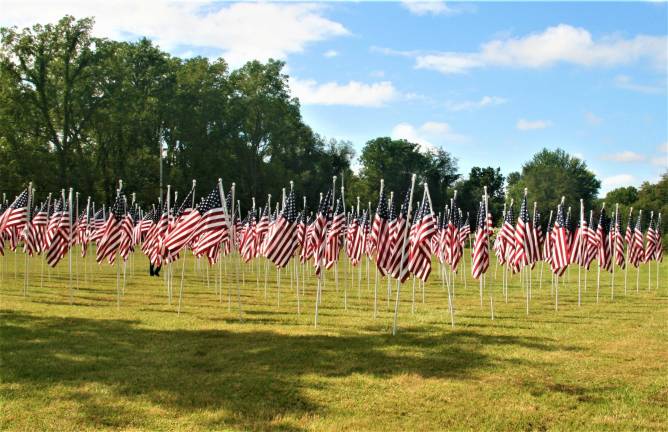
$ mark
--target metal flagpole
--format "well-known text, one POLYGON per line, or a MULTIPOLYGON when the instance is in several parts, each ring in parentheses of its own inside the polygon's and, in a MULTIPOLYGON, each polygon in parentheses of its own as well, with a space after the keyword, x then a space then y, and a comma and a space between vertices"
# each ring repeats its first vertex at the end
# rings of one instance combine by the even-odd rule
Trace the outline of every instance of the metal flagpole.
MULTIPOLYGON (((596 301, 597 305, 599 302, 600 282, 601 268, 602 264, 601 262, 601 258, 599 255, 598 263, 597 280, 596 301)), ((605 202, 603 202, 601 211, 602 213, 605 208, 605 202)))
POLYGON ((402 255, 401 259, 399 276, 396 295, 394 316, 392 332, 393 335, 396 335, 398 311, 399 306, 400 292, 400 288, 401 284, 400 279, 403 273, 404 267, 405 253, 405 249, 408 239, 408 234, 410 230, 409 223, 411 219, 410 217, 412 209, 412 202, 416 177, 414 173, 411 178, 411 186, 409 198, 408 210, 406 218, 406 224, 404 228, 404 232, 402 235, 402 255))
MULTIPOLYGON (((615 276, 616 254, 616 248, 615 248, 616 238, 618 234, 618 230, 617 228, 619 223, 618 218, 619 205, 620 204, 616 203, 615 208, 614 237, 611 234, 610 239, 615 239, 615 241, 611 242, 611 255, 612 253, 611 261, 613 272, 612 270, 611 293, 611 300, 614 300, 614 290, 615 276)), ((610 235, 613 231, 611 228, 610 235)))
MULTIPOLYGON (((72 235, 72 210, 73 198, 72 196, 73 192, 73 188, 70 188, 69 191, 68 203, 69 221, 69 230, 68 247, 71 243, 72 235)), ((73 302, 72 283, 72 251, 70 246, 69 251, 69 284, 70 302, 70 306, 73 302)), ((64 188, 62 191, 63 195, 63 200, 65 197, 64 192, 64 188)))
MULTIPOLYGON (((32 185, 31 181, 28 186, 27 209, 27 213, 26 217, 27 217, 25 228, 24 228, 27 232, 28 226, 31 222, 32 207, 32 200, 33 202, 32 196, 33 192, 32 185)), ((29 281, 29 267, 28 254, 26 250, 25 257, 25 266, 24 277, 25 277, 23 294, 25 298, 27 296, 27 292, 29 281)))
MULTIPOLYGON (((583 249, 585 238, 582 230, 584 226, 584 206, 583 199, 580 199, 580 228, 577 234, 580 236, 579 243, 579 253, 580 261, 584 263, 583 257, 584 249, 583 249)), ((581 269, 582 265, 578 264, 578 306, 581 306, 581 269)))

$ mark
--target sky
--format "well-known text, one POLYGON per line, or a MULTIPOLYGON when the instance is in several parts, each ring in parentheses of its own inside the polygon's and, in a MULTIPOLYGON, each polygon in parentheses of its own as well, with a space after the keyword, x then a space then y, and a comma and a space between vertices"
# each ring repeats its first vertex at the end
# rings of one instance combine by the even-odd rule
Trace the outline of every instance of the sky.
POLYGON ((224 57, 234 69, 250 59, 284 59, 293 94, 299 97, 305 122, 324 137, 351 141, 358 154, 365 142, 381 135, 418 142, 425 151, 441 147, 458 159, 461 173, 465 174, 474 166, 499 166, 504 174, 521 169, 523 163, 542 148, 561 148, 585 161, 602 182, 602 194, 617 187, 656 181, 668 168, 668 10, 665 2, 610 3, 492 3, 394 2, 266 3, 131 1, 25 1, 3 0, 2 26, 53 22, 65 14, 96 17, 95 35, 121 40, 135 40, 146 36, 177 57, 224 57))

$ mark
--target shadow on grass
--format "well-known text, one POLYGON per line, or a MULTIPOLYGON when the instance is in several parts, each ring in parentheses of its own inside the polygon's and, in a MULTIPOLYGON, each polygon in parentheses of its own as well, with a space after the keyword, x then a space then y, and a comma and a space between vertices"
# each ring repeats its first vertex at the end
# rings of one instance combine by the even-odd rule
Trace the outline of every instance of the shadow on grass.
POLYGON ((528 349, 547 351, 562 349, 548 339, 484 334, 464 329, 435 335, 414 328, 394 338, 386 334, 333 336, 325 335, 288 335, 267 331, 234 332, 223 330, 159 330, 143 328, 139 321, 41 317, 6 310, 2 312, 0 362, 3 382, 17 384, 36 391, 44 391, 56 385, 71 387, 73 391, 63 393, 61 397, 81 403, 83 420, 90 427, 151 427, 150 419, 131 403, 134 399, 146 400, 159 407, 183 415, 197 411, 210 411, 218 415, 206 428, 235 427, 245 429, 299 430, 298 426, 283 420, 286 416, 297 418, 325 412, 324 408, 307 396, 309 391, 325 388, 335 379, 357 374, 388 378, 402 374, 466 380, 479 370, 513 362, 486 354, 486 347, 502 346, 509 350, 528 349), (89 384, 101 384, 111 389, 113 404, 102 403, 83 389, 89 384))

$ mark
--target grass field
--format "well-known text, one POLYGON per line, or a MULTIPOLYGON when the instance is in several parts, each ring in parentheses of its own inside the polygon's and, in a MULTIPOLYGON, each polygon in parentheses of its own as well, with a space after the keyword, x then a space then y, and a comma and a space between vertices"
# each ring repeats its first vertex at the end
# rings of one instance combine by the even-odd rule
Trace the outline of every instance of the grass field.
POLYGON ((559 286, 559 308, 556 312, 547 268, 540 289, 538 268, 533 272, 531 309, 527 317, 524 293, 517 276, 511 279, 507 304, 500 292, 501 271, 496 282, 492 266, 482 309, 477 284, 469 278, 466 289, 458 276, 455 289, 456 327, 450 328, 446 293, 435 270, 426 286, 424 304, 421 289, 417 286, 415 313, 411 313, 412 283, 402 286, 398 336, 391 336, 392 313, 387 308, 385 282, 380 283, 379 316, 373 319, 373 272, 369 291, 365 272, 359 287, 357 271, 352 288, 344 264, 339 267, 340 286, 338 293, 330 274, 324 289, 319 325, 314 329, 314 276, 308 278, 299 316, 289 275, 283 271, 279 307, 275 274, 271 271, 265 300, 262 265, 259 286, 252 267, 245 267, 245 285, 239 290, 242 309, 240 322, 233 259, 227 262, 222 293, 218 294, 212 268, 208 287, 204 264, 198 268, 191 258, 185 264, 184 302, 179 316, 176 311, 181 263, 175 266, 173 302, 169 305, 163 278, 148 277, 146 259, 138 254, 128 269, 127 286, 117 309, 116 267, 87 265, 78 257, 79 288, 69 291, 66 260, 40 284, 41 260, 31 260, 28 296, 23 297, 24 257, 10 252, 0 259, 0 374, 0 430, 301 430, 668 430, 668 277, 668 265, 662 265, 659 291, 653 263, 650 291, 646 264, 641 267, 638 293, 635 268, 629 271, 629 292, 624 294, 623 271, 617 270, 614 302, 611 298, 610 275, 601 276, 600 301, 596 304, 596 272, 591 270, 580 308, 577 303, 577 268, 571 268, 568 280, 559 286), (344 284, 348 285, 348 310, 343 309, 344 284), (490 317, 490 293, 494 296, 495 320, 490 317))

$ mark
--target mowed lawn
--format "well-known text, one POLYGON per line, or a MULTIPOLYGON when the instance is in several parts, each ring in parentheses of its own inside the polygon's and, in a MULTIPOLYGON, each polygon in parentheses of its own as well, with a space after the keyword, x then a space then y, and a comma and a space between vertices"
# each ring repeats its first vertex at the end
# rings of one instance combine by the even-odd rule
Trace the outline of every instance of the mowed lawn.
POLYGON ((264 260, 258 266, 244 265, 245 285, 237 284, 238 257, 225 260, 222 293, 217 286, 218 267, 210 269, 208 286, 205 265, 186 260, 182 313, 176 314, 182 262, 174 264, 173 297, 169 305, 163 277, 148 277, 147 260, 138 253, 127 268, 127 285, 117 308, 116 266, 97 266, 78 257, 73 264, 79 271, 78 289, 68 290, 67 259, 41 279, 41 260, 30 260, 30 284, 24 297, 24 256, 10 252, 0 259, 0 430, 332 430, 668 430, 668 264, 662 264, 659 290, 653 262, 650 288, 646 264, 641 267, 638 292, 635 268, 628 271, 629 290, 624 294, 624 271, 616 269, 615 298, 611 300, 611 275, 602 274, 598 305, 596 301, 596 269, 590 272, 580 308, 577 303, 578 270, 574 266, 559 288, 559 308, 557 312, 547 267, 539 284, 540 264, 532 272, 532 297, 528 316, 519 276, 511 278, 507 304, 501 292, 501 272, 490 268, 482 309, 477 282, 457 277, 455 288, 455 328, 450 327, 447 298, 436 267, 424 291, 416 283, 415 310, 412 314, 412 282, 402 286, 398 336, 391 336, 392 312, 388 309, 386 281, 379 282, 379 317, 373 318, 374 270, 355 272, 352 287, 347 265, 340 264, 338 293, 332 272, 325 283, 318 327, 314 328, 315 276, 309 275, 298 315, 295 290, 289 271, 282 271, 279 304, 276 273, 270 269, 266 299, 264 289, 264 260), (490 313, 490 294, 494 299, 494 321, 490 313), (347 288, 348 308, 344 310, 344 284, 347 288))

